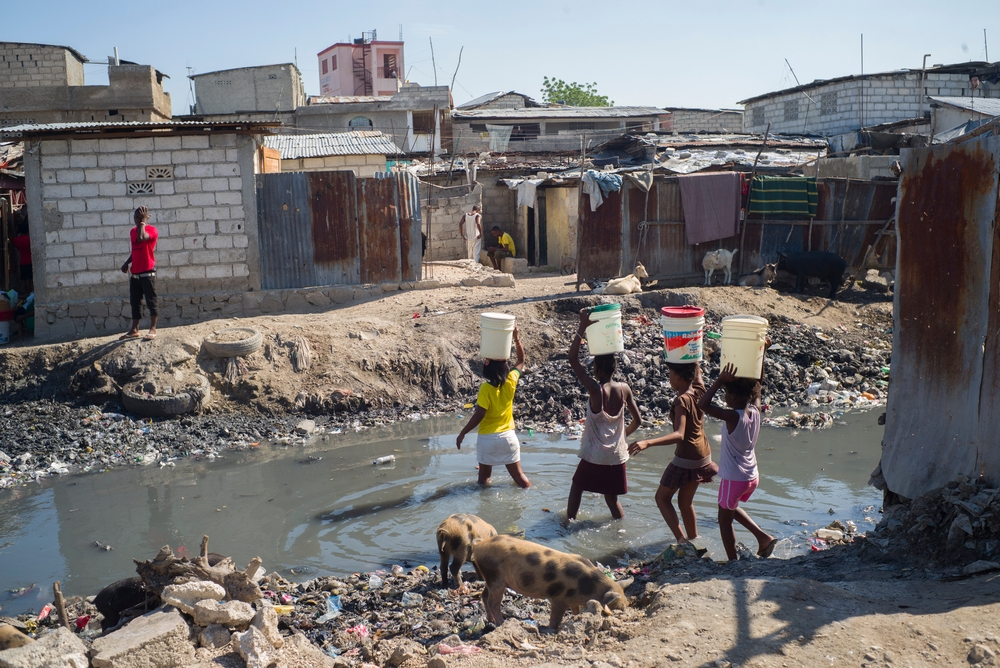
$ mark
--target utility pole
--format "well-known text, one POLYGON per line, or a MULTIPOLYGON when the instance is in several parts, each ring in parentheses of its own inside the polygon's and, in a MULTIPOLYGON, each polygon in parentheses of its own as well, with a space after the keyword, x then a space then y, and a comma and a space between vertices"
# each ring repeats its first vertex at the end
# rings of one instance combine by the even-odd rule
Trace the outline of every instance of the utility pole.
POLYGON ((918 114, 919 118, 923 119, 923 110, 924 100, 926 96, 926 90, 925 86, 926 76, 926 59, 932 55, 930 54, 924 54, 923 59, 922 68, 921 85, 919 95, 919 109, 918 114))
POLYGON ((433 45, 432 37, 429 37, 430 47, 432 59, 432 66, 434 73, 434 85, 436 86, 438 85, 437 74, 436 61, 435 61, 433 45))

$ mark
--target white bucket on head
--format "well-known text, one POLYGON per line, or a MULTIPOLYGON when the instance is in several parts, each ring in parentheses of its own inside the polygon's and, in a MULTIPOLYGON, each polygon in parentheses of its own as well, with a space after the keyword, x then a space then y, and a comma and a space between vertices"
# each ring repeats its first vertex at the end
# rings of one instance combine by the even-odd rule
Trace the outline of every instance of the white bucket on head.
POLYGON ((499 313, 482 313, 481 318, 481 337, 480 356, 485 359, 492 359, 505 360, 509 358, 512 344, 513 332, 515 325, 515 316, 499 313))
POLYGON ((662 307, 660 323, 663 331, 666 362, 679 364, 700 362, 702 358, 702 344, 704 325, 704 308, 689 306, 681 307, 662 307))
POLYGON ((723 317, 722 324, 721 353, 721 367, 731 363, 736 367, 736 377, 758 379, 761 375, 768 322, 765 318, 747 315, 723 317))
POLYGON ((0 322, 0 345, 8 344, 10 340, 10 321, 5 320, 0 322))
POLYGON ((586 338, 591 356, 610 354, 624 351, 624 342, 621 319, 621 304, 602 304, 590 309, 589 318, 595 322, 586 328, 586 338))

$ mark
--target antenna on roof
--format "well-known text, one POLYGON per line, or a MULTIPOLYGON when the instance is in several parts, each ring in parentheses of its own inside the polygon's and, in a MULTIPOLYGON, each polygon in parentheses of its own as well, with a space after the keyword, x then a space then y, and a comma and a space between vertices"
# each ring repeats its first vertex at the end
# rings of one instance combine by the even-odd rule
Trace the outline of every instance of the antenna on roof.
POLYGON ((294 50, 294 62, 297 69, 298 69, 297 52, 297 46, 294 50))
POLYGON ((401 22, 399 25, 399 41, 402 42, 403 40, 403 25, 401 22))
POLYGON ((189 82, 189 103, 190 112, 192 115, 196 114, 197 100, 194 88, 193 71, 193 67, 187 67, 189 82))
POLYGON ((119 56, 118 47, 114 47, 114 60, 115 60, 114 64, 115 66, 119 66, 120 65, 120 61, 119 56))
POLYGON ((984 27, 984 40, 985 56, 985 60, 989 63, 988 50, 987 31, 984 27))

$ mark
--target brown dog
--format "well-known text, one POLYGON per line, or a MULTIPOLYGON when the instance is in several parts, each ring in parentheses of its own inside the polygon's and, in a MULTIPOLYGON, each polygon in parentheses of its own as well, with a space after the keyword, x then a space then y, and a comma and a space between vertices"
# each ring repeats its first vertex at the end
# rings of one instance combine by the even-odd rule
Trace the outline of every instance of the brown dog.
POLYGON ((591 600, 597 600, 609 615, 611 610, 623 610, 629 605, 623 590, 632 583, 632 578, 619 582, 614 581, 584 557, 563 553, 541 545, 508 536, 497 536, 478 543, 473 550, 472 560, 477 572, 485 582, 481 600, 489 621, 498 627, 502 622, 502 600, 507 587, 524 596, 548 599, 552 605, 548 629, 555 632, 568 608, 576 614, 591 600))
POLYGON ((450 570, 452 575, 458 586, 462 585, 460 569, 471 558, 473 546, 481 540, 493 537, 497 535, 495 528, 477 516, 469 514, 453 514, 444 520, 436 531, 436 537, 441 563, 442 586, 448 589, 448 558, 452 559, 450 570))

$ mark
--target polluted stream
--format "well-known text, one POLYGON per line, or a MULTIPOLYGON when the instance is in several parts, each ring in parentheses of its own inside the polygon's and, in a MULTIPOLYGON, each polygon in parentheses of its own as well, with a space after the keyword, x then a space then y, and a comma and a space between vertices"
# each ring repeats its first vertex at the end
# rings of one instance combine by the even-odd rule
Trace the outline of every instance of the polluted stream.
MULTIPOLYGON (((629 495, 622 497, 626 518, 612 522, 602 496, 585 493, 578 522, 567 524, 564 511, 580 443, 563 435, 521 432, 523 466, 533 485, 528 491, 515 487, 502 467, 495 467, 492 487, 480 488, 476 483, 475 436, 458 452, 454 439, 467 417, 454 414, 352 434, 322 435, 304 447, 268 446, 228 454, 213 461, 185 460, 164 468, 143 467, 24 483, 0 492, 0 614, 13 615, 41 609, 50 599, 52 582, 59 579, 67 595, 93 595, 111 581, 136 574, 132 558, 149 559, 168 543, 179 556, 195 556, 203 534, 211 536, 210 549, 232 556, 240 565, 259 555, 268 568, 295 582, 325 575, 341 576, 398 565, 438 565, 433 531, 448 514, 459 512, 477 514, 499 530, 615 566, 622 559, 650 558, 674 541, 652 498, 662 472, 672 457, 672 447, 651 448, 628 462, 629 495), (373 458, 394 455, 392 464, 373 466, 373 458)), ((862 533, 875 527, 881 494, 866 483, 879 459, 883 428, 877 425, 878 411, 845 413, 833 428, 810 431, 763 427, 757 446, 762 483, 745 508, 765 530, 781 539, 774 556, 787 558, 811 551, 811 533, 836 519, 855 522, 862 533)), ((718 482, 701 486, 695 498, 702 544, 716 558, 724 557, 716 520, 718 482)), ((720 422, 708 419, 706 426, 717 462, 720 422)), ((751 536, 738 528, 737 538, 750 544, 751 536)))

